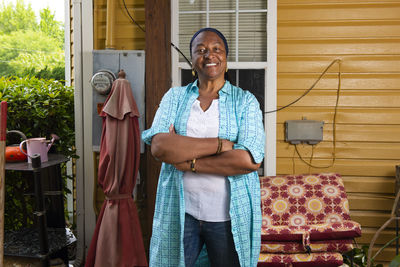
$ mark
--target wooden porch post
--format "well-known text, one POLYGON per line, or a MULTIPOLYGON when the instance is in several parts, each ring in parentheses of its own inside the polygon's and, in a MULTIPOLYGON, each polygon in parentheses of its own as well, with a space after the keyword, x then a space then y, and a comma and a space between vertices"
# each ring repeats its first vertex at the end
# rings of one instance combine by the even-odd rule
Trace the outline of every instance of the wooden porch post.
MULTIPOLYGON (((145 50, 146 54, 145 65, 145 87, 146 93, 145 97, 146 115, 146 130, 150 127, 161 99, 164 94, 171 86, 171 18, 171 4, 170 0, 145 0, 145 28, 146 32, 145 36, 146 42, 145 50)), ((146 214, 147 226, 145 240, 145 246, 148 247, 149 241, 151 234, 153 216, 155 204, 155 199, 159 173, 161 164, 151 156, 149 147, 146 145, 145 160, 145 170, 144 177, 146 185, 146 191, 147 195, 146 202, 146 214)))

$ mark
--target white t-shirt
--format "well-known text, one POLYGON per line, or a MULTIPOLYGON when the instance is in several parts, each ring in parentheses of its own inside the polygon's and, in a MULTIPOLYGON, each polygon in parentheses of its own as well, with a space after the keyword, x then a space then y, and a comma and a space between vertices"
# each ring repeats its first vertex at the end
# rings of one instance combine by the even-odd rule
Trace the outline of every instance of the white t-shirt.
MULTIPOLYGON (((230 192, 229 180, 224 176, 200 173, 185 172, 183 176, 183 180, 186 212, 199 220, 211 222, 220 222, 230 220, 229 212, 230 192)), ((219 123, 219 114, 218 99, 214 99, 207 110, 203 111, 198 100, 193 103, 187 123, 187 136, 203 138, 213 138, 218 137, 219 123)))

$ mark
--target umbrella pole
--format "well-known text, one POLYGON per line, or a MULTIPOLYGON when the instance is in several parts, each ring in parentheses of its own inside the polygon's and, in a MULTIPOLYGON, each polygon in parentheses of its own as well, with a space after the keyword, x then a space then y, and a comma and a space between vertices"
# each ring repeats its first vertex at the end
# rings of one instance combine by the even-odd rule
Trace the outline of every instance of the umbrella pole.
POLYGON ((7 114, 7 102, 2 101, 0 105, 0 266, 4 266, 3 261, 4 263, 4 218, 5 196, 5 150, 6 136, 7 114))

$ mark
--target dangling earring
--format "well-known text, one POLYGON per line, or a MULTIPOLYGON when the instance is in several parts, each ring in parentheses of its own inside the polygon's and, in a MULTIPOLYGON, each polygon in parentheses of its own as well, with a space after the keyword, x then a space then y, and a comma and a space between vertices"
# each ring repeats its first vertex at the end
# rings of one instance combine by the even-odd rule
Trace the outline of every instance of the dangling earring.
POLYGON ((195 71, 196 70, 192 69, 192 76, 195 77, 196 75, 195 71))
POLYGON ((226 72, 228 72, 228 66, 226 69, 226 72))

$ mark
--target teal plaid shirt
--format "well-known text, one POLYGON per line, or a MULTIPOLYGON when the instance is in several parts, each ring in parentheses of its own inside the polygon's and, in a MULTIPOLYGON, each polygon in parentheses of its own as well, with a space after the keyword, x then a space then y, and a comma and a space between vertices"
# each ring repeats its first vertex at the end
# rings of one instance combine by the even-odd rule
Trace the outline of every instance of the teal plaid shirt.
MULTIPOLYGON (((185 209, 183 185, 183 172, 175 169, 173 165, 162 163, 158 184, 152 234, 150 245, 150 267, 184 267, 184 248, 183 244, 185 209)), ((259 104, 253 94, 232 85, 227 81, 219 93, 219 102, 220 116, 218 137, 222 139, 227 139, 235 143, 234 149, 241 149, 249 151, 256 163, 260 163, 264 158, 265 136, 259 104)), ((243 175, 229 176, 231 194, 230 205, 230 213, 233 237, 241 266, 256 267, 260 251, 261 233, 260 185, 257 172, 243 175)), ((150 145, 153 136, 159 133, 168 133, 171 123, 175 126, 176 133, 180 135, 186 135, 187 122, 192 104, 199 97, 197 81, 186 86, 171 88, 164 96, 157 111, 151 128, 142 132, 143 141, 150 145)), ((206 249, 203 249, 195 266, 209 266, 206 249)))

